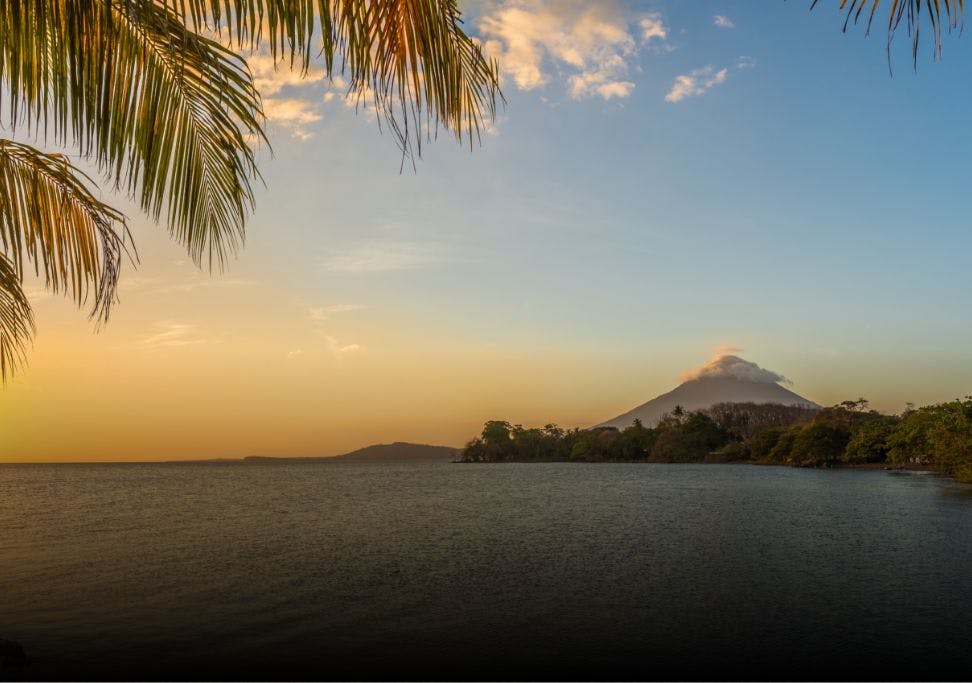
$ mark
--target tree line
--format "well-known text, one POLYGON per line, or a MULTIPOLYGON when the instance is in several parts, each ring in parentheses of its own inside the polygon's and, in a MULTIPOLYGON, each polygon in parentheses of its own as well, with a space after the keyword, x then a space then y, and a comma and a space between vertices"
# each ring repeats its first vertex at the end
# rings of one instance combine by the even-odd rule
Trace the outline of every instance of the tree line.
POLYGON ((481 434, 466 445, 459 459, 463 462, 659 462, 676 463, 707 462, 756 463, 811 467, 862 466, 927 467, 972 484, 972 395, 963 399, 917 408, 910 406, 900 415, 889 415, 870 409, 864 398, 821 409, 772 404, 722 403, 704 410, 686 411, 679 407, 664 416, 655 427, 646 427, 638 420, 623 430, 613 427, 567 430, 550 423, 538 429, 496 420, 486 422, 481 434))

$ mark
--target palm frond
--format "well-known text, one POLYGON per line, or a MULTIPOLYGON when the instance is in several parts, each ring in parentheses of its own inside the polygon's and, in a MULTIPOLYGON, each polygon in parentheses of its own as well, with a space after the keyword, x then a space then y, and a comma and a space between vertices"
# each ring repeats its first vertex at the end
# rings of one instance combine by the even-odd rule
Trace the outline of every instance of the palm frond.
MULTIPOLYGON (((912 41, 912 57, 916 65, 921 33, 921 25, 925 20, 929 23, 932 34, 934 56, 937 60, 942 55, 943 32, 960 28, 964 15, 964 0, 889 0, 887 32, 887 45, 889 60, 892 43, 898 31, 903 25, 912 41)), ((866 15, 866 35, 869 33, 882 0, 840 0, 839 11, 846 12, 843 29, 846 32, 852 20, 855 25, 866 15)), ((811 0, 811 10, 816 6, 819 0, 811 0)))
POLYGON ((0 382, 4 382, 24 363, 26 350, 34 330, 32 311, 21 285, 21 280, 16 268, 8 259, 0 254, 0 382))
POLYGON ((497 64, 487 58, 479 44, 464 32, 456 0, 159 0, 183 16, 194 29, 219 31, 243 48, 255 49, 266 44, 274 57, 306 71, 313 56, 321 55, 328 76, 343 75, 349 79, 351 96, 374 106, 406 154, 420 154, 423 142, 434 137, 440 124, 461 142, 473 143, 495 117, 497 101, 503 98, 499 88, 497 64))
POLYGON ((124 216, 95 197, 85 184, 89 179, 62 155, 47 154, 25 144, 0 139, 0 233, 0 246, 20 281, 27 264, 32 264, 35 273, 42 276, 50 290, 69 292, 80 306, 92 299, 91 316, 100 321, 106 321, 116 297, 117 284, 128 235, 124 216))
POLYGON ((251 141, 263 138, 261 104, 244 60, 220 43, 188 29, 176 13, 153 0, 0 0, 0 86, 8 86, 10 123, 52 135, 59 144, 74 144, 112 179, 116 187, 130 193, 153 218, 160 219, 164 213, 170 231, 181 241, 197 263, 220 263, 242 243, 245 222, 253 207, 252 180, 258 177, 251 141))

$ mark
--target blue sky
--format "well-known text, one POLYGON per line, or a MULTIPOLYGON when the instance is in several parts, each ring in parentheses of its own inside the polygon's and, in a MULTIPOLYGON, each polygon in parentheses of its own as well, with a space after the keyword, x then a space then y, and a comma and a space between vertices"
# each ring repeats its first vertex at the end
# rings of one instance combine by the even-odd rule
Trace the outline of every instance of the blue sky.
POLYGON ((85 319, 61 302, 37 301, 39 334, 30 369, 8 389, 23 425, 9 452, 39 457, 60 450, 27 434, 31 426, 100 392, 137 384, 147 362, 169 379, 170 401, 130 408, 144 430, 162 429, 157 409, 199 411, 189 396, 179 396, 180 381, 232 384, 230 377, 245 377, 226 411, 255 421, 246 437, 194 455, 268 451, 286 435, 302 435, 280 450, 300 454, 335 452, 386 438, 462 443, 487 418, 586 426, 674 387, 682 370, 699 365, 720 345, 792 379, 796 391, 823 404, 863 395, 884 410, 972 393, 972 322, 968 313, 971 199, 964 188, 972 145, 964 130, 972 102, 966 83, 972 62, 968 38, 947 35, 940 63, 926 40, 914 71, 907 36, 898 38, 890 76, 883 31, 842 33, 835 0, 810 13, 806 1, 579 3, 562 0, 463 3, 469 29, 501 57, 507 101, 493 129, 471 153, 442 134, 415 166, 399 173, 400 156, 390 136, 379 134, 373 116, 345 107, 340 83, 329 85, 315 72, 303 82, 251 60, 268 101, 274 155, 261 163, 267 187, 260 191, 245 251, 217 281, 195 274, 157 226, 135 220, 142 262, 109 329, 93 338, 85 319), (70 339, 85 349, 86 368, 115 367, 121 349, 137 350, 115 379, 81 373, 58 360, 70 339), (293 417, 284 426, 259 422, 269 403, 293 417), (526 41, 528 60, 507 39, 526 41), (512 9, 526 23, 502 23, 512 9))
MULTIPOLYGON (((396 153, 389 139, 377 137, 367 117, 321 121, 312 147, 283 141, 277 161, 268 167, 270 191, 275 194, 319 159, 327 190, 308 202, 320 180, 309 174, 293 199, 310 213, 302 219, 319 248, 366 239, 426 245, 437 257, 424 267, 384 277, 352 278, 353 286, 433 321, 447 320, 475 340, 513 346, 581 346, 593 353, 640 353, 664 358, 675 349, 701 354, 719 343, 735 344, 766 364, 813 368, 846 393, 869 389, 840 377, 855 366, 874 374, 904 371, 909 390, 931 364, 969 384, 969 327, 960 293, 969 289, 968 195, 961 190, 970 144, 959 132, 969 113, 969 95, 960 85, 970 66, 967 40, 947 38, 942 62, 930 60, 932 44, 926 41, 915 73, 906 36, 898 40, 890 74, 881 31, 865 39, 862 27, 844 36, 838 14, 824 4, 811 14, 804 2, 617 4, 633 36, 640 16, 652 13, 663 21, 669 38, 639 47, 626 75, 635 85, 628 97, 572 99, 568 93, 569 68, 546 55, 547 85, 525 92, 506 79, 507 104, 497 128, 472 155, 443 141, 428 149, 415 174, 395 175, 396 153), (679 75, 706 68, 729 70, 726 80, 701 95, 672 103, 664 99, 679 75), (366 195, 367 208, 328 199, 366 195), (315 143, 324 138, 343 142, 324 153, 315 143), (377 193, 360 187, 361 176, 379 184, 377 193), (714 26, 717 14, 731 20, 732 29, 714 26), (282 163, 282 156, 295 153, 295 163, 282 163)), ((923 399, 961 389, 931 382, 921 391, 923 399)), ((497 5, 469 7, 472 27, 497 5)))

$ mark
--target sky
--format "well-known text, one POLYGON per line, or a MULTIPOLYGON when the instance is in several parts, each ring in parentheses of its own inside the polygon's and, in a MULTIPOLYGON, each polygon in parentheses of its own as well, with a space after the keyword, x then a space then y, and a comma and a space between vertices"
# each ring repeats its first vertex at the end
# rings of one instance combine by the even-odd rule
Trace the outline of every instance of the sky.
POLYGON ((972 394, 972 318, 969 313, 972 195, 968 192, 971 44, 968 37, 947 36, 940 62, 926 41, 914 70, 906 35, 898 40, 889 65, 882 31, 842 33, 835 1, 808 12, 809 2, 491 0, 462 3, 467 28, 501 64, 506 105, 480 144, 471 150, 440 134, 412 171, 370 114, 350 107, 340 80, 330 82, 314 69, 304 81, 256 54, 249 62, 265 99, 273 154, 261 153, 262 186, 244 250, 222 273, 200 272, 177 244, 126 200, 104 192, 129 215, 141 262, 126 272, 110 324, 99 330, 72 303, 29 284, 38 330, 27 368, 0 390, 0 461, 137 460, 341 453, 367 444, 400 440, 461 446, 491 418, 529 425, 591 426, 672 388, 722 348, 790 379, 793 391, 824 405, 862 396, 885 412, 972 394))

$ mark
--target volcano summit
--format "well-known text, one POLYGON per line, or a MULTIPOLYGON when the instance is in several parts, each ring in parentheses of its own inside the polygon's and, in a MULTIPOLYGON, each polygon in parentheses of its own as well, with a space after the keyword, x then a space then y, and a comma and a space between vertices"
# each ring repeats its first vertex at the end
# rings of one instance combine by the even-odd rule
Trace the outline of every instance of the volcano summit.
POLYGON ((701 410, 720 403, 742 403, 777 404, 817 408, 821 406, 780 385, 787 381, 785 377, 734 355, 723 355, 682 376, 683 383, 674 389, 614 418, 601 423, 599 427, 610 426, 624 429, 638 419, 647 427, 655 426, 664 414, 672 412, 678 405, 687 411, 701 410))

